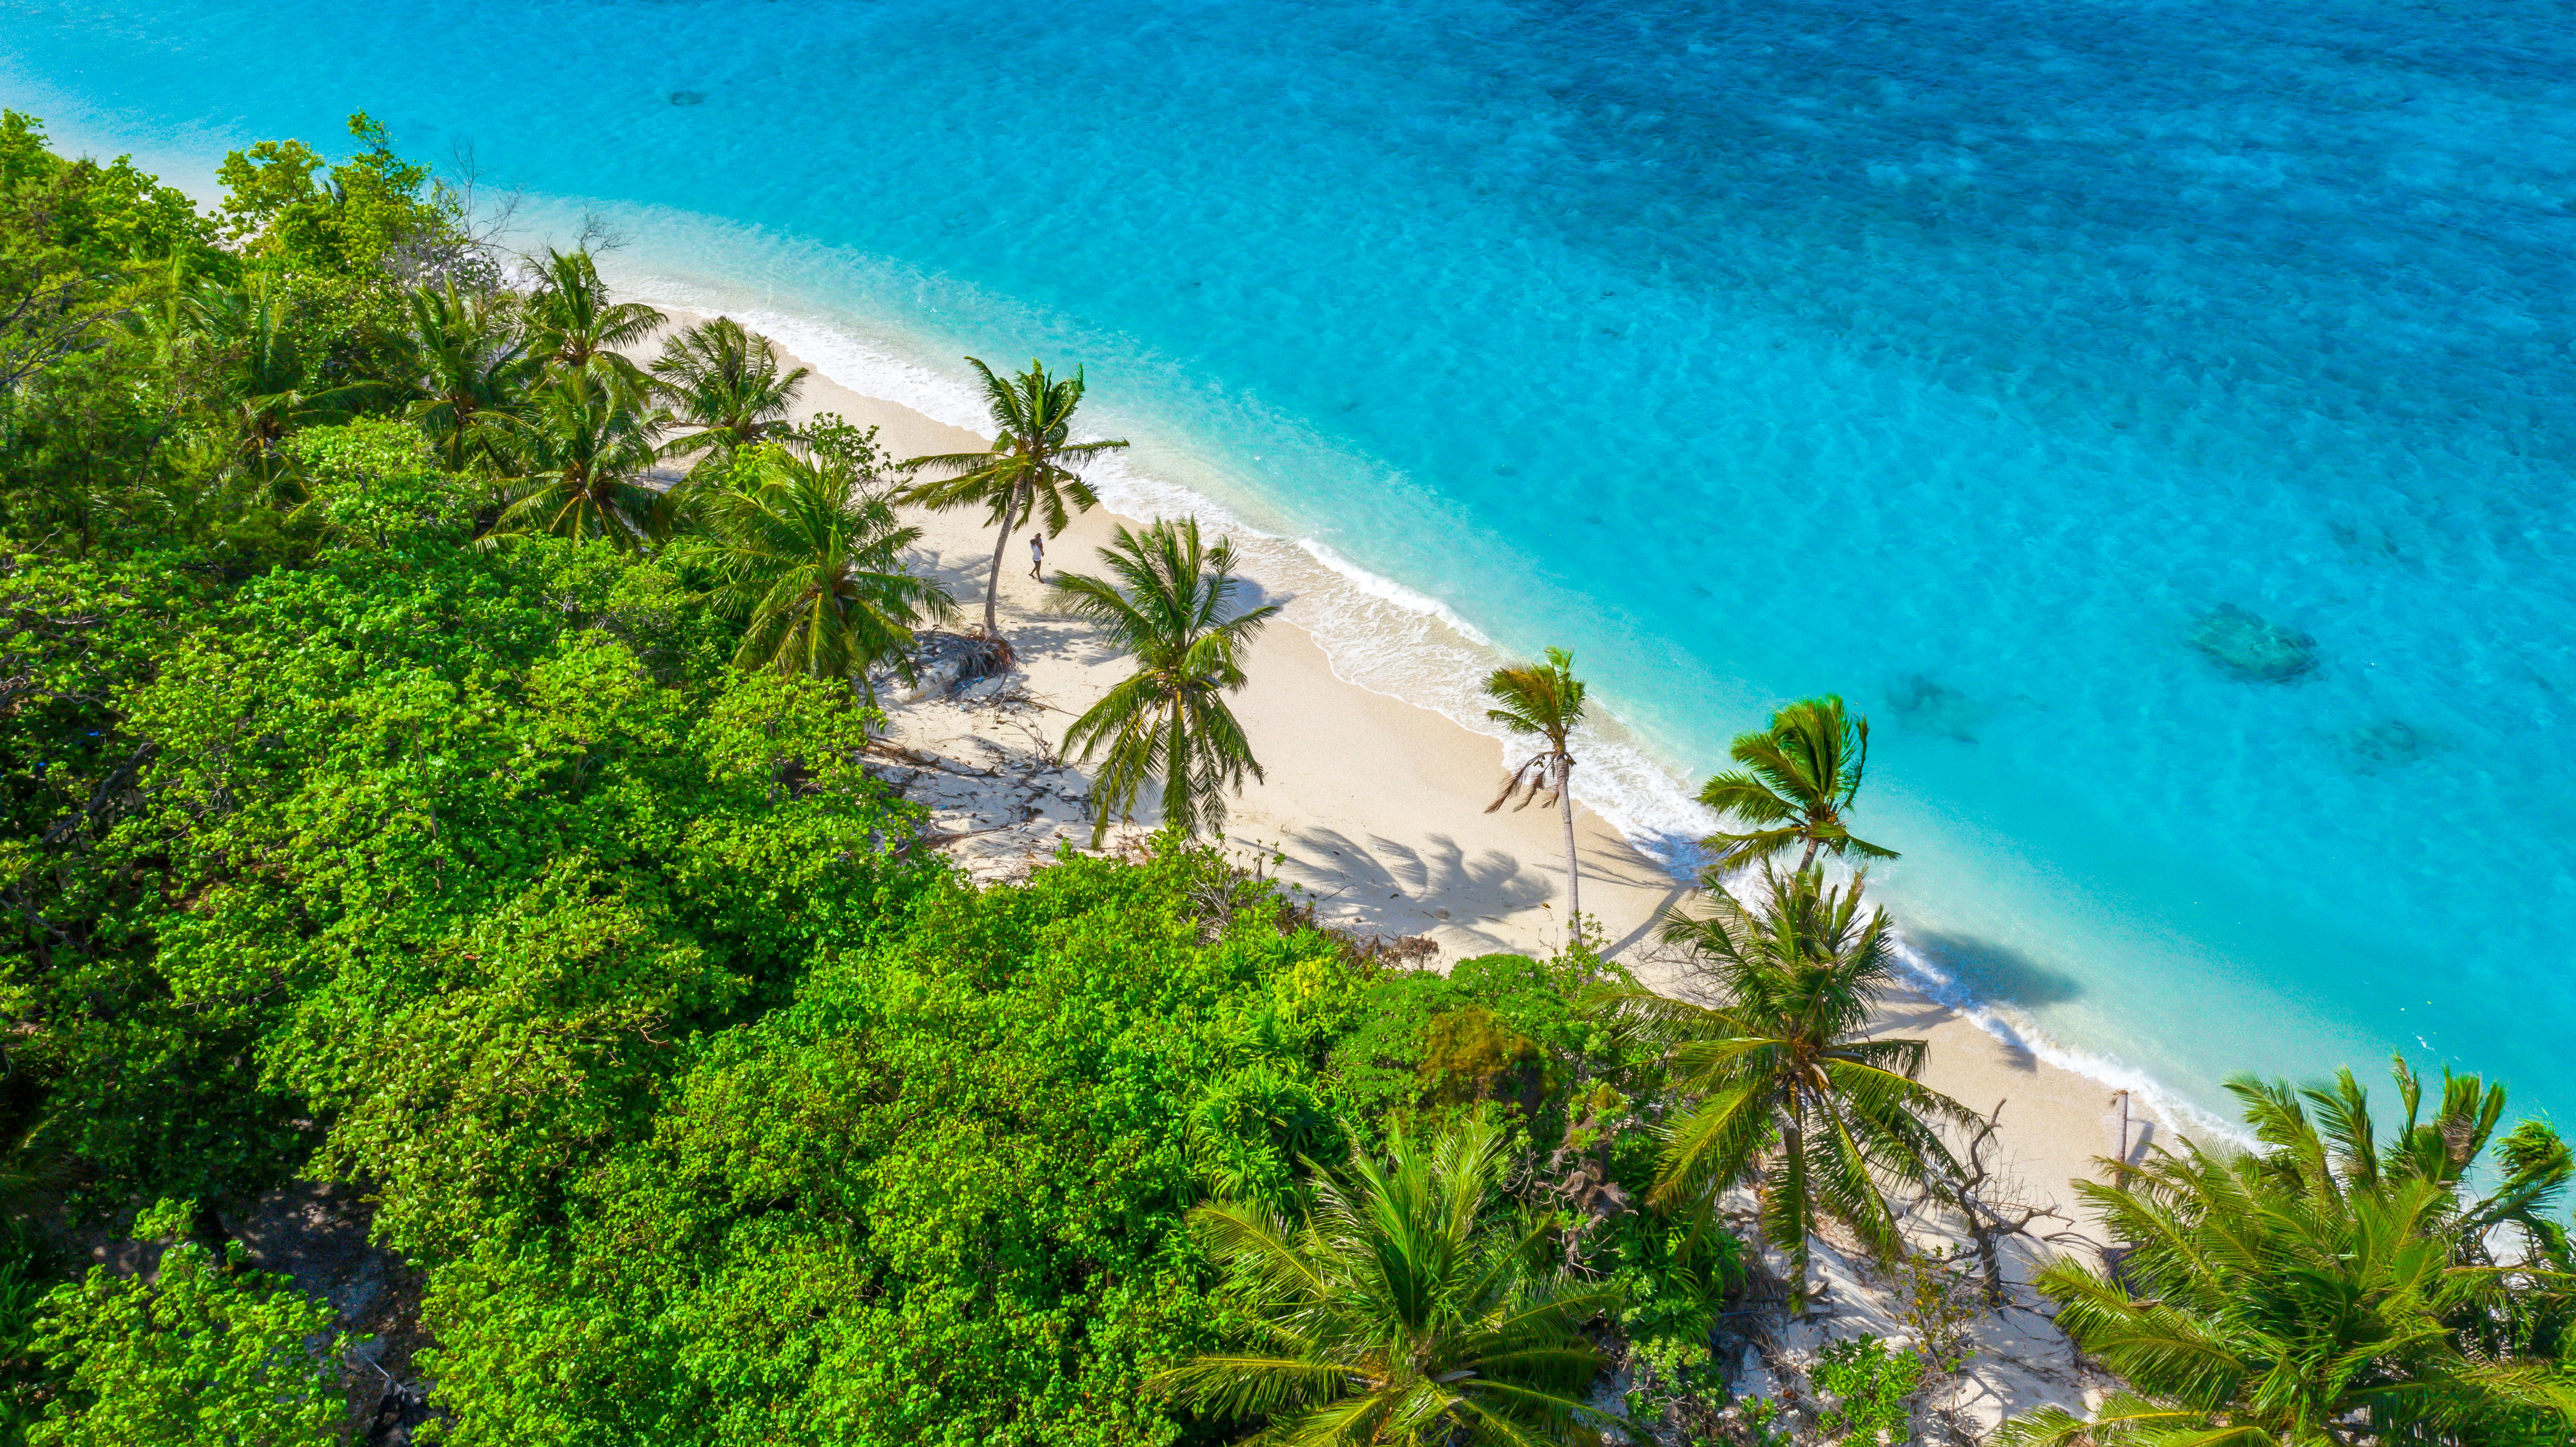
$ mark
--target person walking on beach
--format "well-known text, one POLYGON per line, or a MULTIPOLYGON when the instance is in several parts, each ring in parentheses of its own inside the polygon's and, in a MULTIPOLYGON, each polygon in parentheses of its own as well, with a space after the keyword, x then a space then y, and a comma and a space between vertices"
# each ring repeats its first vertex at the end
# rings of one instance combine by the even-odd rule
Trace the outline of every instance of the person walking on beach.
POLYGON ((1031 574, 1034 579, 1043 582, 1042 574, 1044 557, 1043 533, 1033 532, 1029 538, 1032 558, 1032 567, 1031 574))

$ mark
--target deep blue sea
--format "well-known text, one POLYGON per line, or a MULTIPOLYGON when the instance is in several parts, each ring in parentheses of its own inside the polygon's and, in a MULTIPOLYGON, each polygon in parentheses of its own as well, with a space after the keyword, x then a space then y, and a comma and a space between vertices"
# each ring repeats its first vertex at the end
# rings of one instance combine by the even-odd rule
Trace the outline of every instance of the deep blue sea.
POLYGON ((488 193, 521 187, 523 236, 563 236, 591 209, 626 237, 611 272, 650 294, 756 312, 838 373, 955 412, 959 353, 1086 364, 1101 425, 1139 439, 1129 491, 1186 488, 1353 574, 1330 646, 1347 675, 1453 707, 1483 653, 1570 645, 1621 722, 1595 798, 1659 848, 1698 827, 1663 767, 1696 776, 1780 700, 1838 689, 1875 722, 1865 831, 1907 851, 1879 880, 1927 962, 2110 1074, 2140 1070, 2207 1104, 2225 1072, 2378 1068, 2394 1048, 2506 1076, 2522 1105, 2576 1113, 2576 479, 2576 15, 2563 0, 2250 6, 2213 0, 1255 1, 1003 6, 933 0, 383 3, 0 0, 0 100, 201 188, 225 148, 289 134, 331 151, 360 107, 442 165, 469 146, 488 193), (2194 642, 2212 627, 2272 639, 2291 680, 2240 676, 2194 642), (1407 610, 1435 600, 1472 634, 1407 610))

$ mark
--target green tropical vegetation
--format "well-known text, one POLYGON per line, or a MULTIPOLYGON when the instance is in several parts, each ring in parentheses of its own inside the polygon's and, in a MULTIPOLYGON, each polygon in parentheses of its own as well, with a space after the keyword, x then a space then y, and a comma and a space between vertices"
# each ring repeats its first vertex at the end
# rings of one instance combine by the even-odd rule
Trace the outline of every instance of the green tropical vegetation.
POLYGON ((699 458, 698 466, 720 465, 740 451, 766 441, 789 441, 794 431, 787 415, 809 370, 801 366, 783 370, 773 345, 725 316, 686 329, 667 340, 651 368, 655 389, 665 404, 664 429, 681 429, 660 447, 663 458, 699 458))
POLYGON ((1567 871, 1567 918, 1569 931, 1581 931, 1580 874, 1569 782, 1575 761, 1568 747, 1571 732, 1581 723, 1586 686, 1572 674, 1572 655, 1563 649, 1550 648, 1541 662, 1494 669, 1484 684, 1485 694, 1501 706, 1487 710, 1487 717, 1516 735, 1541 739, 1545 747, 1515 768, 1486 812, 1493 812, 1508 802, 1521 809, 1535 800, 1547 807, 1560 807, 1567 871))
POLYGON ((2504 1088, 2448 1072, 2428 1114, 2421 1080, 2400 1056, 2393 1069, 2404 1117, 2382 1140, 2366 1092, 2347 1069, 2330 1085, 2303 1089, 2246 1075, 2230 1082, 2260 1148, 2231 1152, 2190 1145, 2081 1188, 2122 1252, 2116 1274, 2061 1259, 2038 1279, 2071 1336, 2129 1384, 2088 1415, 2048 1408, 2007 1425, 2012 1444, 2335 1444, 2353 1442, 2536 1443, 2576 1440, 2576 1378, 2565 1358, 2573 1276, 2565 1223, 2551 1219, 2576 1168, 2567 1144, 2544 1124, 2527 1120, 2499 1138, 2504 1088))
POLYGON ((245 1268, 236 1247, 227 1261, 196 1242, 180 1241, 163 1252, 149 1282, 94 1267, 80 1283, 55 1292, 34 1349, 71 1364, 60 1397, 26 1435, 36 1447, 201 1447, 205 1444, 279 1444, 329 1441, 345 1415, 336 1358, 349 1342, 334 1327, 330 1308, 299 1293, 286 1278, 245 1268))
POLYGON ((1175 1398, 1231 1415, 1267 1418, 1266 1438, 1285 1443, 1596 1443, 1618 1419, 1586 1400, 1607 1361, 1582 1329, 1620 1304, 1615 1287, 1540 1264, 1532 1249, 1547 1225, 1501 1213, 1510 1164, 1501 1132, 1488 1120, 1469 1120, 1425 1140, 1397 1131, 1384 1162, 1366 1150, 1353 1156, 1346 1180, 1320 1176, 1302 1222, 1259 1200, 1219 1199, 1193 1210, 1191 1221, 1260 1325, 1250 1346, 1203 1353, 1154 1383, 1175 1398))
MULTIPOLYGON (((549 248, 538 270, 537 284, 520 300, 531 354, 550 380, 586 374, 608 390, 639 398, 651 390, 651 380, 624 350, 645 341, 665 322, 662 313, 639 302, 617 302, 598 273, 595 258, 584 248, 566 254, 549 248)), ((676 364, 686 366, 690 360, 684 349, 676 364)))
POLYGON ((717 609, 744 622, 744 634, 732 660, 736 667, 764 668, 845 682, 865 696, 871 668, 886 662, 908 673, 915 627, 952 612, 953 602, 939 581, 906 568, 905 556, 922 532, 900 522, 879 479, 880 458, 871 438, 827 417, 821 436, 802 453, 771 441, 729 454, 727 475, 701 491, 698 528, 674 550, 675 558, 702 568, 713 583, 717 609))
MULTIPOLYGON (((888 774, 877 679, 903 675, 951 606, 904 507, 982 505, 1002 532, 1092 504, 1071 425, 1083 378, 982 373, 1004 438, 994 452, 892 466, 868 431, 792 408, 800 377, 765 339, 722 319, 677 331, 610 288, 584 250, 499 251, 466 204, 362 114, 337 156, 278 140, 227 157, 211 212, 129 164, 59 156, 30 117, 0 112, 0 1212, 0 1443, 730 1447, 773 1444, 1665 1443, 1896 1440, 1923 1429, 1920 1384, 1965 1355, 1929 1339, 1836 1347, 1795 1407, 1727 1395, 1776 1259, 1801 1307, 1817 1239, 1896 1256, 1900 1196, 1965 1209, 1979 1124, 1922 1083, 1923 1044, 1871 1034, 1890 926, 1830 865, 1886 855, 1849 834, 1867 729, 1831 698, 1794 705, 1737 747, 1720 846, 1760 875, 1719 879, 1665 926, 1690 998, 1652 996, 1583 929, 1550 957, 1489 953, 1424 970, 1415 946, 1324 927, 1315 901, 1202 842, 1257 764, 1229 705, 1264 622, 1230 545, 1183 519, 1127 531, 1053 597, 1135 665, 1064 737, 1096 769, 1095 821, 1128 815, 1158 778, 1165 829, 1114 856, 1068 848, 1015 883, 977 883, 888 774), (364 1291, 338 1286, 277 1238, 325 1215, 367 1241, 364 1291)), ((2258 1149, 2179 1146, 2085 1188, 2122 1251, 2040 1277, 2068 1332, 2127 1382, 2092 1415, 2032 1413, 2011 1430, 2028 1442, 2542 1445, 2571 1441, 2566 1145, 2478 1079, 2400 1071, 2401 1122, 2383 1134, 2358 1084, 2240 1084, 2258 1149)), ((1582 688, 1555 652, 1493 693, 1540 749, 1511 792, 1562 802, 1582 688)))
POLYGON ((1135 658, 1136 668, 1066 729, 1063 746, 1081 760, 1102 756, 1092 792, 1095 848, 1113 819, 1130 818, 1145 783, 1160 778, 1163 825, 1186 833, 1222 831, 1228 792, 1264 774, 1224 696, 1246 686, 1242 657, 1278 606, 1240 607, 1235 547, 1226 538, 1209 545, 1194 519, 1157 521, 1136 532, 1122 526, 1097 554, 1111 577, 1060 573, 1052 590, 1052 606, 1095 625, 1108 645, 1135 658))

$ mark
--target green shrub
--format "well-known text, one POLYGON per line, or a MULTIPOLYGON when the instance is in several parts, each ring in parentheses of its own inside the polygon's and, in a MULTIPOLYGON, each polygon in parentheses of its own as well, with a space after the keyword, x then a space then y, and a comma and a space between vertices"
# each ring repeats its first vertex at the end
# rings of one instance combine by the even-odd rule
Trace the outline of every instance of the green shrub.
POLYGON ((58 1288, 46 1299, 36 1348, 67 1374, 67 1390, 51 1402, 27 1438, 34 1447, 277 1447, 326 1441, 346 1411, 339 1389, 339 1354, 353 1342, 334 1329, 330 1308, 304 1297, 284 1278, 245 1270, 238 1252, 223 1259, 191 1242, 166 1250, 152 1280, 120 1277, 94 1267, 83 1281, 58 1288))
POLYGON ((1923 1358, 1911 1348, 1891 1353, 1885 1341, 1872 1335, 1827 1344, 1809 1378, 1819 1393, 1835 1401, 1820 1417, 1820 1431, 1843 1440, 1889 1447, 1908 1440, 1912 1399, 1922 1384, 1927 1369, 1923 1358))

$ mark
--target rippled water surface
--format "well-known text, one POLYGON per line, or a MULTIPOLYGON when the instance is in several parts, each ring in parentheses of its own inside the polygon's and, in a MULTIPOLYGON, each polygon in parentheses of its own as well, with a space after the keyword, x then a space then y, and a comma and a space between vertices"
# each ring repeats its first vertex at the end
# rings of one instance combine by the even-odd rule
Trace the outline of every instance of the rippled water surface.
MULTIPOLYGON (((1506 649, 1570 643, 1646 748, 1688 771, 1782 697, 1839 688, 1877 723, 1869 824, 1909 856, 1883 876, 1918 944, 1978 992, 2019 1001, 2057 1040, 2139 1064, 2201 1099, 2230 1068, 2308 1070, 2401 1047, 2508 1074, 2528 1104, 2576 1103, 2565 1051, 2576 902, 2576 350, 2576 27, 2564 5, 1867 0, 1136 4, 1000 7, 942 2, 339 5, 0 1, 0 93, 70 137, 202 176, 225 147, 288 133, 322 144, 361 106, 435 158, 461 142, 546 225, 595 205, 633 238, 619 266, 940 367, 962 350, 1087 362, 1104 419, 1139 436, 1141 465, 1445 603, 1506 649)), ((1458 671, 1402 631, 1333 639, 1345 671, 1436 694, 1458 671)), ((1632 777, 1606 805, 1643 836, 1692 828, 1679 800, 1632 777)))

